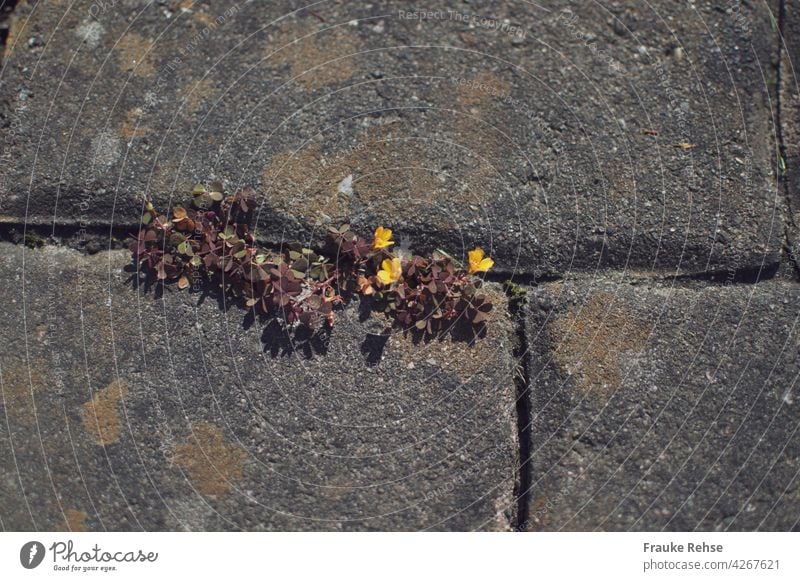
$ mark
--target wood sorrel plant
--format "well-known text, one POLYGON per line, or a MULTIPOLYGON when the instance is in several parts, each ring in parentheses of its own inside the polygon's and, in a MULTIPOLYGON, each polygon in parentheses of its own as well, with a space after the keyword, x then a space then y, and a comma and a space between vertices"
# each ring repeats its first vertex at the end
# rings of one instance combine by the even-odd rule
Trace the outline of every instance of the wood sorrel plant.
POLYGON ((231 195, 225 194, 222 184, 216 182, 207 187, 195 186, 191 207, 174 206, 170 215, 160 214, 148 200, 145 204, 142 226, 130 245, 137 267, 160 282, 183 289, 200 280, 217 282, 225 293, 241 299, 246 306, 284 322, 287 327, 302 325, 312 329, 335 323, 334 307, 344 303, 344 296, 355 293, 370 297, 400 327, 434 335, 444 331, 456 321, 468 323, 474 335, 483 330, 493 305, 479 291, 481 280, 475 275, 489 270, 495 263, 479 248, 469 252, 469 264, 465 269, 448 255, 438 252, 428 258, 414 255, 404 258, 392 253, 392 230, 378 226, 371 242, 353 232, 348 225, 329 229, 326 249, 322 254, 294 242, 275 252, 259 248, 250 228, 256 206, 253 189, 245 188, 231 195))

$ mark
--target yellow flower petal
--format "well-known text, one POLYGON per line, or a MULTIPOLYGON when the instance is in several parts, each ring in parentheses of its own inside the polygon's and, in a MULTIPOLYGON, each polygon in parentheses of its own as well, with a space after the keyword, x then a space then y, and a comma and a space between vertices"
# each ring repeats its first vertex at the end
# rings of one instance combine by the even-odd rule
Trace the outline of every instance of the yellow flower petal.
POLYGON ((385 285, 388 285, 398 281, 402 273, 401 260, 398 258, 393 258, 391 259, 385 259, 381 264, 381 270, 378 271, 377 276, 380 282, 385 285))
POLYGON ((485 257, 485 252, 479 247, 478 247, 468 253, 469 261, 469 273, 486 272, 494 265, 494 261, 491 258, 485 257))
POLYGON ((476 263, 477 264, 484 258, 485 254, 482 248, 478 247, 468 253, 469 260, 470 264, 476 263))
POLYGON ((394 244, 394 241, 391 240, 392 230, 381 226, 378 226, 375 231, 372 246, 374 250, 385 248, 394 244))

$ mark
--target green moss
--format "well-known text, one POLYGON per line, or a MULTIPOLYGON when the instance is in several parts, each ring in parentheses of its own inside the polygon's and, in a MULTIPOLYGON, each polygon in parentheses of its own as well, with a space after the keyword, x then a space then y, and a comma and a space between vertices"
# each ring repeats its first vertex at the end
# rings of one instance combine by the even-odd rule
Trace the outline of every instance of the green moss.
POLYGON ((44 246, 45 242, 45 239, 37 234, 35 231, 27 231, 24 237, 24 243, 27 247, 32 248, 38 248, 44 246))
POLYGON ((527 302, 527 290, 520 285, 510 280, 506 280, 502 284, 509 301, 509 308, 512 313, 516 312, 527 302))

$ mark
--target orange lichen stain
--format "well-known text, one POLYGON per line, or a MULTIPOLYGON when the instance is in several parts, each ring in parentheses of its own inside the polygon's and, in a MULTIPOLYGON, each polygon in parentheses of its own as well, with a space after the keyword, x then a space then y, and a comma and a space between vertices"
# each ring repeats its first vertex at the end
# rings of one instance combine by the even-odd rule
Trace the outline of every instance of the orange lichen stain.
POLYGON ((7 60, 13 53, 20 44, 26 42, 26 31, 31 15, 20 10, 26 3, 20 3, 21 5, 17 7, 15 12, 12 12, 9 18, 9 24, 4 47, 4 59, 7 60))
POLYGON ((550 512, 554 509, 547 497, 543 496, 538 496, 529 504, 529 518, 524 531, 540 531, 546 529, 551 523, 551 517, 550 512))
POLYGON ((451 195, 440 181, 436 166, 432 168, 428 161, 433 158, 427 140, 408 138, 402 132, 403 122, 395 125, 383 125, 372 128, 361 135, 348 160, 349 165, 353 170, 359 197, 362 201, 374 206, 384 204, 394 212, 408 211, 409 203, 418 202, 432 203, 440 194, 451 195))
MULTIPOLYGON (((276 154, 262 172, 270 205, 278 210, 315 219, 326 216, 325 222, 335 222, 347 219, 350 204, 357 201, 368 205, 378 213, 377 219, 391 220, 439 208, 439 202, 452 196, 452 190, 458 186, 454 177, 426 164, 433 157, 426 140, 410 138, 404 133, 402 123, 375 126, 357 135, 352 142, 326 154, 319 144, 312 144, 297 152, 292 151, 276 154), (352 176, 352 192, 343 191, 341 185, 348 176, 352 176)), ((482 199, 477 191, 462 194, 467 203, 482 204, 482 199)), ((443 213, 437 219, 446 220, 448 216, 443 213)))
POLYGON ((154 43, 135 33, 127 33, 120 38, 115 48, 117 51, 120 67, 126 70, 132 70, 137 76, 146 77, 151 75, 155 72, 154 55, 152 51, 154 43))
POLYGON ((637 353, 642 351, 649 334, 649 327, 622 305, 622 300, 609 293, 600 292, 591 296, 582 307, 552 322, 549 326, 549 334, 555 345, 554 359, 565 372, 576 377, 581 388, 596 395, 605 400, 618 388, 621 372, 621 358, 627 353, 637 353))
POLYGON ((305 24, 292 30, 284 29, 271 39, 266 50, 268 65, 277 68, 289 62, 291 75, 295 81, 308 90, 313 90, 333 84, 343 82, 352 76, 357 68, 351 55, 357 51, 360 43, 358 37, 340 28, 315 34, 315 29, 305 24))
POLYGON ((468 32, 460 32, 459 37, 466 46, 471 47, 477 45, 479 42, 478 38, 475 35, 468 32))
POLYGON ((197 23, 206 27, 214 27, 216 24, 214 17, 206 12, 202 11, 198 11, 193 13, 193 18, 197 23))
POLYGON ((84 512, 73 508, 69 508, 64 511, 64 518, 59 524, 57 528, 58 531, 67 532, 83 532, 87 530, 85 522, 88 515, 84 512))
POLYGON ((312 144, 306 148, 296 152, 286 152, 275 155, 264 169, 262 175, 266 184, 266 193, 275 208, 287 212, 302 212, 304 216, 316 219, 324 215, 338 218, 346 216, 348 201, 345 194, 338 191, 338 184, 349 175, 346 159, 340 159, 328 165, 323 158, 320 145, 312 144))
POLYGON ((203 421, 193 425, 186 443, 175 446, 174 462, 185 469, 191 483, 198 492, 208 497, 219 497, 229 491, 233 481, 241 479, 243 475, 243 464, 247 454, 241 446, 225 442, 224 432, 215 425, 203 421))
POLYGON ((44 371, 46 363, 35 359, 29 366, 17 363, 0 366, 0 385, 2 392, 0 401, 11 419, 25 424, 32 423, 38 414, 42 413, 41 405, 36 396, 44 391, 47 385, 44 371))
POLYGON ((494 191, 504 183, 502 168, 509 150, 514 148, 511 137, 503 135, 509 131, 507 124, 507 116, 500 113, 504 100, 511 94, 511 85, 490 71, 483 71, 470 78, 461 79, 456 82, 456 96, 454 105, 451 87, 443 91, 439 100, 446 107, 464 112, 456 117, 454 125, 457 141, 470 152, 472 168, 462 177, 468 191, 494 191))
POLYGON ((497 192, 507 188, 506 179, 502 172, 502 168, 498 163, 498 157, 502 146, 499 140, 495 139, 496 135, 489 132, 482 134, 471 129, 460 135, 460 143, 470 149, 473 154, 474 165, 466 171, 462 178, 467 192, 473 196, 468 202, 479 207, 490 202, 486 196, 486 192, 497 192))
POLYGON ((118 126, 118 133, 120 137, 126 140, 131 140, 142 137, 150 133, 151 129, 143 125, 142 126, 140 119, 143 111, 139 108, 131 108, 126 114, 125 120, 118 126))
POLYGON ((463 107, 472 108, 480 108, 486 107, 509 96, 511 88, 509 84, 490 71, 484 71, 471 78, 459 82, 457 92, 457 103, 463 107))
POLYGON ((183 111, 189 115, 194 114, 207 99, 213 94, 214 88, 214 82, 210 79, 199 79, 191 82, 186 85, 183 90, 183 97, 185 105, 183 111))
POLYGON ((201 6, 198 6, 196 0, 182 0, 177 3, 177 9, 182 12, 191 14, 192 19, 199 24, 206 26, 212 26, 214 22, 213 17, 205 11, 205 7, 201 6))
POLYGON ((119 414, 118 403, 128 392, 128 385, 123 381, 115 380, 105 388, 96 392, 90 401, 83 405, 83 422, 86 429, 98 444, 105 446, 118 441, 122 426, 122 422, 119 414))

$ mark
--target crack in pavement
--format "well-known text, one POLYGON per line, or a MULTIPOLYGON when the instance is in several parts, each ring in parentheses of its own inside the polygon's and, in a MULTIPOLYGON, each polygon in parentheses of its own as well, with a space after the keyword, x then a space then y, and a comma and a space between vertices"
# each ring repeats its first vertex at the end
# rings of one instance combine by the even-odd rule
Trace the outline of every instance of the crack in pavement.
POLYGON ((785 0, 780 0, 778 10, 778 22, 775 71, 776 77, 776 137, 780 158, 783 163, 784 171, 778 173, 779 188, 783 191, 783 195, 786 206, 786 220, 784 226, 783 256, 787 263, 800 275, 800 266, 792 248, 792 233, 797 227, 794 221, 792 194, 788 177, 785 167, 786 162, 788 158, 784 132, 784 109, 783 96, 784 74, 783 57, 792 59, 785 46, 785 37, 787 14, 785 0))

